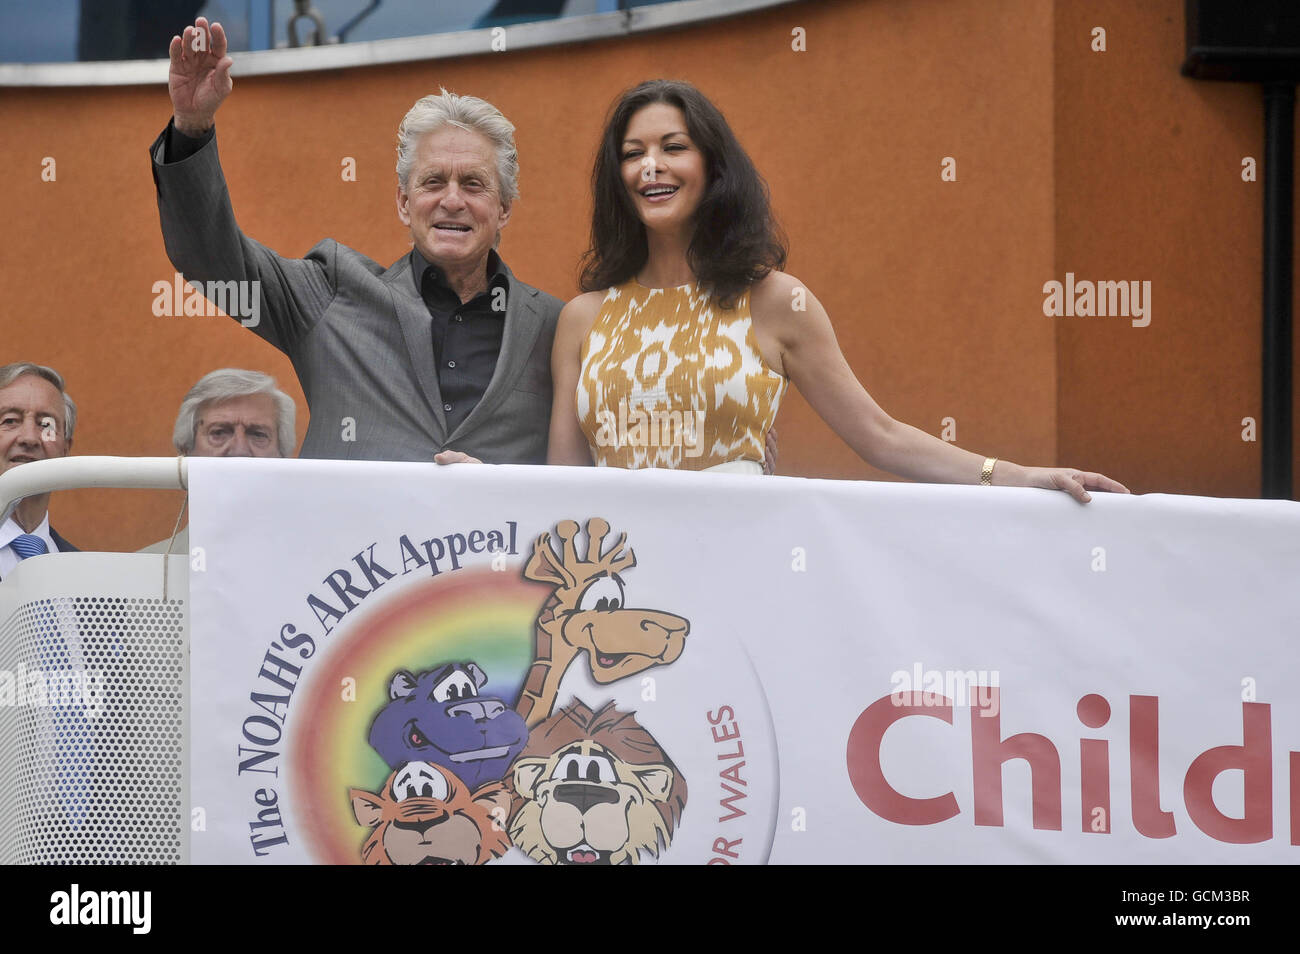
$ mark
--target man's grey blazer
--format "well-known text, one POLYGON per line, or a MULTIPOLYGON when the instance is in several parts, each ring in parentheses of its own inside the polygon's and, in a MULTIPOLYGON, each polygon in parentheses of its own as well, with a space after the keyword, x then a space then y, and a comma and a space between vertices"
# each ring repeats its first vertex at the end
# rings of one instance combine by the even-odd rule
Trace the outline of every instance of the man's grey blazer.
POLYGON ((434 364, 430 314, 414 282, 408 253, 387 269, 331 238, 319 242, 304 259, 287 259, 243 234, 237 227, 214 138, 180 162, 163 163, 166 131, 150 146, 162 229, 168 257, 187 282, 260 282, 260 313, 253 331, 290 357, 309 405, 310 424, 299 456, 309 458, 427 461, 444 449, 459 450, 493 463, 545 463, 551 402, 550 352, 561 301, 515 279, 506 267, 509 284, 501 350, 492 379, 481 400, 455 431, 449 435, 434 364))

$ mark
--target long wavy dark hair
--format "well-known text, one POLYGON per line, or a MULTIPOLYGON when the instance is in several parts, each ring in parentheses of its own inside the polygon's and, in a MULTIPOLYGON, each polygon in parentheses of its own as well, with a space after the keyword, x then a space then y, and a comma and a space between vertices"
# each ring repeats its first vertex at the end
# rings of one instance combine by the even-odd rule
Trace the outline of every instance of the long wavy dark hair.
POLYGON ((688 262, 702 286, 708 286, 721 307, 730 309, 753 282, 784 266, 787 254, 784 237, 772 214, 767 185, 745 153, 720 111, 694 86, 683 81, 650 80, 624 93, 612 108, 599 145, 592 174, 593 206, 590 247, 582 257, 580 283, 583 292, 602 289, 631 280, 648 260, 648 246, 644 228, 621 175, 623 141, 631 116, 647 105, 662 102, 680 109, 685 118, 689 135, 706 160, 707 187, 694 217, 694 229, 687 253, 688 262))

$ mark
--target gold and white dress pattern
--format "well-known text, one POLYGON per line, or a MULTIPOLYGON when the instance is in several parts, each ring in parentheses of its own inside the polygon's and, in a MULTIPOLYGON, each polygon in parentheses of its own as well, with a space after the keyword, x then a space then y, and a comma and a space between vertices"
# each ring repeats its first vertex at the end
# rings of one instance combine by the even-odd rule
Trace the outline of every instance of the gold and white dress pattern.
POLYGON ((581 366, 576 395, 578 416, 596 464, 632 469, 651 468, 703 470, 738 461, 763 462, 766 436, 775 419, 787 382, 764 362, 753 329, 747 293, 730 310, 716 308, 709 293, 695 284, 652 290, 632 281, 609 289, 581 351, 581 366))

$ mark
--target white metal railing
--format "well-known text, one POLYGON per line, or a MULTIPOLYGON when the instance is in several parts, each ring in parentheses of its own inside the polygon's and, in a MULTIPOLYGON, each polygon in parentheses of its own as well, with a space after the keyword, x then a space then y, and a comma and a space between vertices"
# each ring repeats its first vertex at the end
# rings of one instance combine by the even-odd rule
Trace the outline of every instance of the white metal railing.
POLYGON ((156 458, 132 458, 97 456, 78 456, 36 461, 12 469, 0 475, 0 522, 7 518, 20 500, 47 492, 85 488, 179 489, 186 489, 188 483, 185 457, 156 458))

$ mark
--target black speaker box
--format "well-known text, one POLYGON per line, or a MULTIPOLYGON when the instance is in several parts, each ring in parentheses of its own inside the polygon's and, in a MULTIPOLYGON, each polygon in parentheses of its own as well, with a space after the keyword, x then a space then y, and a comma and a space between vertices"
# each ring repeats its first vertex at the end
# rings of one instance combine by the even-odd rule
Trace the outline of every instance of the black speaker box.
POLYGON ((1185 11, 1187 57, 1181 68, 1182 75, 1200 79, 1257 82, 1300 81, 1300 0, 1186 0, 1185 11))

